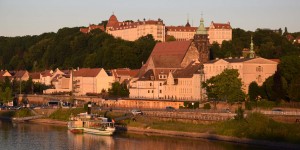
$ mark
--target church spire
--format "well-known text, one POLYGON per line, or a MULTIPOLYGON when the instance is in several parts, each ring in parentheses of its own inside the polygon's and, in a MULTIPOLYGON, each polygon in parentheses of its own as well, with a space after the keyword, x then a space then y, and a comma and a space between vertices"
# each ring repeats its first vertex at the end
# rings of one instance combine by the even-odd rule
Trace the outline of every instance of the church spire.
POLYGON ((251 35, 251 40, 250 49, 250 53, 249 58, 254 58, 255 56, 254 46, 253 42, 253 38, 251 35))
POLYGON ((196 29, 196 34, 203 34, 201 35, 206 34, 207 34, 207 31, 204 25, 204 23, 203 14, 201 13, 200 25, 199 26, 197 30, 196 29))

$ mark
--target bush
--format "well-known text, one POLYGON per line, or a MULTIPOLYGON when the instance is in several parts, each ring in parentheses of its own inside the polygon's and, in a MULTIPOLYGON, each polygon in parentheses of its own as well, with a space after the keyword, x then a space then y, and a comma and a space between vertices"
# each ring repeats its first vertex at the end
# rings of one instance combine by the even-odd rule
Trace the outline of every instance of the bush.
POLYGON ((211 107, 210 103, 206 103, 206 105, 205 103, 203 108, 206 109, 211 109, 211 107))
POLYGON ((16 111, 14 115, 14 117, 26 117, 33 116, 32 112, 30 111, 32 110, 26 109, 21 109, 17 111, 16 111))
POLYGON ((240 120, 244 119, 244 110, 240 107, 234 112, 236 112, 236 116, 234 116, 235 120, 240 120))
POLYGON ((77 114, 85 112, 83 108, 77 108, 63 109, 61 108, 51 114, 49 117, 49 118, 58 120, 67 121, 68 121, 71 114, 73 115, 77 115, 77 114))
POLYGON ((245 109, 248 110, 252 110, 252 106, 251 102, 246 101, 245 104, 245 109))

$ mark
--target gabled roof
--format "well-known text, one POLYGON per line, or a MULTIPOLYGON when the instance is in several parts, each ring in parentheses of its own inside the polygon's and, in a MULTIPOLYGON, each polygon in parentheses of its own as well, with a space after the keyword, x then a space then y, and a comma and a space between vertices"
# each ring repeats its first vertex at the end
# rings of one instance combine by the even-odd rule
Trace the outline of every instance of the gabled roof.
POLYGON ((143 76, 138 79, 140 81, 144 81, 151 80, 151 76, 155 77, 154 76, 154 73, 152 69, 151 69, 147 71, 143 76))
POLYGON ((14 76, 14 78, 21 78, 27 73, 29 72, 25 70, 19 70, 21 71, 17 71, 14 76))
POLYGON ((194 74, 200 74, 201 72, 202 66, 199 61, 194 62, 196 61, 192 62, 189 65, 183 69, 176 70, 173 74, 173 77, 176 78, 189 78, 193 77, 194 74))
POLYGON ((80 70, 76 71, 73 72, 74 77, 96 77, 100 72, 102 68, 81 68, 80 70))
POLYGON ((277 59, 267 59, 260 57, 256 57, 258 58, 236 58, 228 59, 230 58, 221 59, 213 60, 206 63, 204 64, 210 64, 215 63, 222 60, 227 62, 230 63, 243 63, 241 62, 248 63, 262 63, 266 64, 267 63, 272 64, 279 63, 279 60, 277 59))
POLYGON ((112 72, 115 77, 122 76, 127 76, 134 77, 139 73, 139 69, 132 70, 128 68, 119 68, 117 69, 113 69, 112 72))
POLYGON ((52 74, 52 72, 51 74, 52 70, 46 70, 42 72, 41 73, 42 77, 45 77, 50 76, 51 78, 52 74))
POLYGON ((3 71, 1 69, 0 73, 0 77, 5 76, 11 76, 11 75, 7 70, 3 71), (8 75, 5 75, 6 74, 8 75))
POLYGON ((259 64, 277 64, 279 63, 268 59, 267 59, 259 57, 258 58, 254 58, 250 60, 245 61, 245 63, 253 63, 256 64, 254 63, 259 64))
POLYGON ((175 41, 171 42, 157 43, 154 48, 147 62, 148 64, 149 62, 149 60, 152 59, 156 68, 178 68, 182 67, 180 65, 191 44, 192 41, 175 41))

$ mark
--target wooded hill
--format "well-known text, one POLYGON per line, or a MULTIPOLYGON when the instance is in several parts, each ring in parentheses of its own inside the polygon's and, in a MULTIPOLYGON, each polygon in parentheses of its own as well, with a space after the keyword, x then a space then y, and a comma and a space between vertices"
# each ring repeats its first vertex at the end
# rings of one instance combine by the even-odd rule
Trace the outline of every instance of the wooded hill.
MULTIPOLYGON (((65 69, 81 67, 88 67, 92 68, 99 67, 107 69, 128 67, 132 69, 141 68, 142 62, 146 62, 156 42, 150 34, 133 42, 123 40, 119 38, 115 38, 108 34, 99 30, 94 30, 88 34, 81 33, 77 27, 75 28, 62 28, 56 33, 46 33, 36 36, 10 37, 0 37, 0 69, 15 70, 41 71, 47 69, 54 69, 58 67, 61 69, 65 69)), ((242 56, 242 49, 250 47, 250 40, 252 35, 257 55, 266 58, 281 58, 282 56, 293 55, 300 55, 300 44, 294 43, 286 38, 287 32, 286 30, 283 34, 279 33, 276 33, 270 30, 261 30, 259 29, 254 32, 241 30, 243 29, 233 29, 233 37, 232 41, 224 41, 220 46, 216 43, 211 45, 211 59, 230 57, 237 57, 242 56)), ((299 36, 299 33, 292 33, 293 36, 299 36)))

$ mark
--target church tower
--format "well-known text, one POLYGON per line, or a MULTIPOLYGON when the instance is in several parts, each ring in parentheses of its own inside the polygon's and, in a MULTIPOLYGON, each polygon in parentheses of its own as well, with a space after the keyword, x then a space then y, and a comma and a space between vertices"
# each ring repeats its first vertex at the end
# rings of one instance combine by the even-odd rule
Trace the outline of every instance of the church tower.
POLYGON ((252 35, 251 38, 250 51, 249 58, 255 58, 255 54, 253 40, 252 35))
POLYGON ((200 25, 196 31, 195 35, 194 36, 194 40, 193 40, 199 52, 199 60, 201 63, 205 63, 209 61, 209 44, 208 33, 204 25, 204 21, 202 17, 201 16, 200 25))

